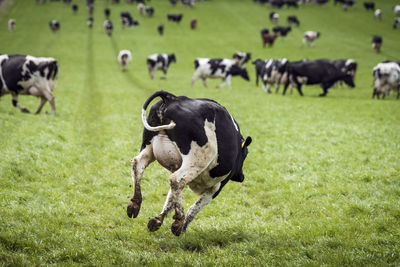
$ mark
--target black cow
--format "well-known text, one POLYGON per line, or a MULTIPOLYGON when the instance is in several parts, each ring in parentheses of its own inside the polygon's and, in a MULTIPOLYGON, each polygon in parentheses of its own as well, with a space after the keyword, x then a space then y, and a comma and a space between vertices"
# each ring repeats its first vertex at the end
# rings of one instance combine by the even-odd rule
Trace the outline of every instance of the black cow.
POLYGON ((58 21, 54 20, 53 20, 49 22, 50 29, 54 32, 57 32, 60 28, 60 23, 58 21))
POLYGON ((346 74, 350 75, 353 79, 354 82, 354 80, 357 69, 357 62, 352 59, 341 59, 337 60, 334 60, 332 61, 335 66, 341 71, 345 74, 346 74))
POLYGON ((285 3, 288 8, 291 7, 297 8, 299 7, 297 1, 295 0, 288 0, 286 1, 285 2, 285 3))
POLYGON ((139 213, 142 201, 141 184, 141 178, 146 167, 155 160, 165 168, 171 172, 169 177, 170 189, 161 213, 148 221, 148 228, 152 233, 160 228, 166 215, 174 210, 173 223, 171 227, 172 233, 178 236, 187 230, 188 226, 202 209, 216 197, 230 180, 240 182, 244 182, 243 165, 248 153, 248 147, 252 141, 251 137, 243 138, 237 123, 225 108, 213 100, 205 99, 193 99, 183 96, 176 96, 164 91, 158 91, 151 95, 144 104, 142 111, 142 121, 144 125, 142 145, 140 154, 132 159, 132 178, 134 186, 134 194, 127 208, 127 216, 136 218, 139 213), (200 195, 199 199, 189 208, 185 216, 182 200, 182 191, 187 184, 194 193, 200 195), (162 100, 153 105, 146 120, 146 110, 151 101, 160 96, 162 100))
POLYGON ((283 0, 271 0, 267 3, 269 3, 271 7, 276 8, 282 8, 285 3, 283 0))
POLYGON ((278 35, 283 37, 284 39, 291 30, 291 27, 290 26, 288 27, 277 26, 273 28, 273 32, 278 35))
POLYGON ((130 13, 125 11, 120 13, 121 23, 122 21, 123 28, 128 27, 133 27, 139 25, 139 22, 134 19, 133 18, 130 13))
POLYGON ((111 21, 110 20, 106 20, 104 23, 104 25, 107 35, 110 36, 112 35, 113 27, 113 25, 111 21))
POLYGON ((363 4, 366 10, 371 10, 372 12, 375 8, 375 3, 373 2, 364 2, 363 4))
POLYGON ((163 26, 162 24, 158 26, 157 29, 157 30, 160 36, 161 35, 162 36, 164 32, 164 24, 163 26))
POLYGON ((76 14, 78 10, 78 5, 74 4, 72 7, 73 13, 76 14))
POLYGON ((104 11, 104 12, 106 19, 110 19, 109 18, 111 11, 109 8, 106 8, 104 11))
POLYGON ((170 21, 178 23, 180 23, 181 19, 182 21, 183 15, 184 14, 168 14, 167 16, 167 20, 170 21))
POLYGON ((374 35, 372 39, 372 48, 375 49, 376 52, 379 53, 382 45, 383 41, 382 37, 378 35, 374 35))
POLYGON ((166 79, 167 71, 169 66, 172 62, 176 63, 176 59, 175 54, 153 54, 149 56, 148 55, 147 61, 148 71, 151 78, 153 80, 155 76, 155 72, 158 70, 162 70, 164 74, 164 76, 160 78, 162 79, 166 79))
POLYGON ((287 23, 290 25, 295 24, 297 26, 301 25, 300 24, 300 22, 297 17, 298 16, 291 15, 293 16, 288 16, 287 19, 287 23))
POLYGON ((317 60, 315 61, 310 61, 291 63, 287 63, 285 67, 280 70, 287 71, 289 77, 286 82, 284 89, 283 94, 285 94, 288 86, 290 83, 294 83, 297 85, 297 89, 300 95, 303 96, 301 88, 303 84, 311 85, 320 84, 324 92, 319 96, 326 96, 330 88, 338 81, 342 80, 351 87, 355 87, 352 75, 345 74, 341 71, 329 60, 317 60))
POLYGON ((145 14, 150 17, 152 17, 154 14, 154 8, 152 7, 145 7, 145 14))
POLYGON ((246 69, 239 66, 236 60, 228 59, 219 59, 201 58, 197 58, 194 63, 195 67, 195 71, 192 80, 192 87, 197 79, 201 78, 205 87, 207 87, 206 80, 208 78, 220 78, 224 81, 216 88, 223 88, 227 83, 230 88, 231 86, 231 80, 233 76, 239 76, 248 81, 249 81, 249 77, 246 69))
POLYGON ((52 58, 38 58, 30 56, 20 55, 0 55, 0 96, 7 94, 12 94, 12 104, 22 112, 29 113, 29 110, 21 107, 18 103, 18 95, 32 95, 41 98, 41 102, 35 114, 39 114, 46 101, 50 102, 53 114, 55 115, 56 111, 55 106, 55 101, 52 92, 55 88, 55 84, 54 81, 58 73, 58 64, 56 60, 52 58))

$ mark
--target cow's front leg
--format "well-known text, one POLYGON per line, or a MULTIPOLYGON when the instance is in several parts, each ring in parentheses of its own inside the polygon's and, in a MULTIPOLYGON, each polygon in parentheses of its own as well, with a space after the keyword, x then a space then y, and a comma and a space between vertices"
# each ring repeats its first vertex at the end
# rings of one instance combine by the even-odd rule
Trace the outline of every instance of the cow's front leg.
POLYGON ((44 105, 47 101, 48 100, 44 97, 41 97, 41 102, 37 110, 36 110, 35 114, 39 114, 41 111, 44 105))
POLYGON ((163 71, 162 69, 164 76, 161 77, 161 79, 166 79, 167 77, 166 78, 167 72, 167 68, 163 68, 163 71))
POLYGON ((188 226, 203 208, 213 200, 213 195, 217 192, 221 185, 221 183, 218 183, 217 185, 203 193, 200 197, 189 209, 186 216, 183 227, 182 232, 184 232, 187 230, 188 226))
POLYGON ((136 218, 139 213, 142 201, 141 186, 141 181, 143 173, 145 169, 150 163, 154 161, 154 157, 152 147, 152 145, 147 145, 140 153, 138 156, 132 159, 132 177, 134 188, 134 194, 130 204, 128 205, 127 210, 127 214, 131 219, 131 217, 136 218))
POLYGON ((21 112, 26 113, 30 113, 30 111, 28 109, 24 108, 21 107, 18 103, 18 95, 16 94, 12 94, 12 103, 14 107, 18 108, 21 112))
POLYGON ((206 82, 206 77, 202 77, 201 80, 202 78, 202 82, 205 88, 206 87, 207 89, 208 86, 206 82))
POLYGON ((228 80, 228 78, 231 76, 226 76, 228 77, 223 78, 223 82, 219 85, 218 84, 217 88, 222 88, 227 84, 228 80))

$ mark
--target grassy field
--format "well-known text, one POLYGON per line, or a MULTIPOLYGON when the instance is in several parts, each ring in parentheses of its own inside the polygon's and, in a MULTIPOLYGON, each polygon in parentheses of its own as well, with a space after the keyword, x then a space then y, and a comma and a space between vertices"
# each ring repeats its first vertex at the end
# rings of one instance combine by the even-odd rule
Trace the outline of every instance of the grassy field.
MULTIPOLYGON (((197 8, 171 7, 168 1, 154 0, 150 3, 156 10, 153 18, 140 17, 135 6, 126 4, 113 5, 106 1, 96 0, 93 30, 86 27, 87 11, 83 1, 72 1, 79 4, 78 14, 73 15, 70 7, 60 2, 38 5, 33 1, 16 1, 1 4, 0 19, 0 53, 55 57, 59 61, 60 73, 55 93, 57 115, 52 117, 48 103, 40 115, 24 115, 11 105, 11 96, 0 98, 0 265, 83 265, 104 266, 117 265, 238 266, 289 266, 400 265, 400 103, 393 95, 382 101, 372 100, 372 67, 383 60, 400 58, 400 31, 392 30, 394 1, 382 0, 376 2, 383 12, 383 22, 375 21, 371 12, 366 12, 358 0, 356 7, 346 12, 331 2, 324 6, 303 6, 297 10, 279 9, 283 25, 287 15, 296 14, 302 26, 293 29, 286 39, 278 39, 273 48, 262 49, 259 31, 264 27, 272 28, 267 17, 271 9, 248 0, 213 0, 198 3, 197 8), (130 173, 130 159, 139 152, 143 127, 140 118, 141 106, 150 94, 159 88, 182 96, 211 98, 225 106, 240 124, 243 135, 254 137, 244 168, 246 179, 242 184, 229 182, 219 196, 198 215, 184 235, 177 237, 170 232, 171 216, 167 217, 160 231, 151 234, 147 229, 148 219, 160 213, 168 188, 168 173, 155 163, 146 170, 143 181, 143 201, 141 213, 134 221, 126 216, 126 207, 133 192, 130 173), (253 59, 286 58, 290 60, 326 58, 332 59, 353 58, 359 63, 355 89, 333 88, 325 99, 316 96, 323 91, 318 87, 304 87, 305 96, 268 94, 255 86, 254 67, 248 62, 251 83, 234 77, 231 88, 214 89, 221 81, 209 80, 209 88, 204 88, 200 81, 191 89, 190 84, 195 57, 230 57, 237 51, 251 51, 253 59), (145 63, 147 55, 158 52, 176 53, 177 63, 170 66, 167 80, 150 80, 145 63), (120 49, 131 49, 134 59, 127 72, 121 72, 116 57, 120 49), (122 29, 118 13, 127 10, 142 24, 134 29, 122 29), (318 30, 323 34, 314 47, 302 46, 301 39, 305 30, 318 30), (110 7, 115 30, 111 38, 106 35, 103 26, 105 7, 110 7), (370 43, 373 34, 381 34, 384 38, 382 51, 379 55, 372 50, 370 43), (166 21, 166 13, 185 13, 180 25, 166 21), (60 20, 62 30, 53 34, 47 24, 53 19, 60 20), (7 32, 8 18, 17 19, 16 32, 7 32), (198 18, 198 29, 192 32, 188 25, 192 18, 198 18), (163 22, 166 35, 159 37, 155 28, 163 22)), ((32 96, 22 96, 19 103, 34 112, 40 101, 32 96)), ((187 189, 184 193, 185 210, 198 198, 187 189)))

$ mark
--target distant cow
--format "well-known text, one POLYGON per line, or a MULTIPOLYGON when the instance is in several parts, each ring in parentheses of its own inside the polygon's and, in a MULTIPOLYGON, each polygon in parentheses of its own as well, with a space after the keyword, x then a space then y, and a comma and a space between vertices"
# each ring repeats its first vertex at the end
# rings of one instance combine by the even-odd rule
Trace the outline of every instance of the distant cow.
POLYGON ((303 42, 304 44, 307 43, 311 46, 313 46, 316 39, 320 37, 321 33, 320 32, 308 31, 306 32, 305 33, 303 38, 303 42))
POLYGON ((381 9, 376 9, 374 13, 374 18, 378 20, 382 20, 382 13, 381 9))
POLYGON ((154 14, 154 8, 152 7, 145 7, 145 13, 148 17, 152 17, 154 14))
POLYGON ((144 104, 142 110, 142 120, 144 127, 142 144, 139 155, 132 159, 132 178, 134 186, 134 194, 127 208, 127 215, 134 218, 138 216, 142 203, 141 180, 145 168, 155 160, 162 166, 170 172, 169 180, 170 188, 163 209, 159 215, 149 220, 147 227, 152 232, 157 231, 161 226, 166 215, 174 210, 173 223, 171 229, 172 233, 177 236, 186 231, 188 226, 204 207, 216 198, 228 181, 244 182, 243 165, 248 153, 248 147, 252 141, 251 137, 243 138, 238 124, 225 108, 213 100, 205 99, 193 99, 183 96, 176 96, 164 91, 158 91, 151 95, 144 104), (182 192, 186 185, 195 193, 200 195, 199 199, 190 207, 185 215, 182 203, 182 192), (146 120, 146 110, 151 101, 160 96, 162 100, 153 105, 146 120))
POLYGON ((258 87, 258 82, 260 78, 262 82, 262 86, 265 92, 270 93, 271 93, 270 86, 276 84, 276 91, 278 91, 281 80, 282 74, 284 73, 280 73, 279 70, 282 66, 286 64, 287 60, 285 59, 279 60, 275 60, 273 59, 265 60, 258 59, 252 63, 255 65, 256 75, 256 84, 258 87))
POLYGON ((383 62, 385 63, 380 63, 376 66, 373 69, 374 82, 373 99, 376 95, 379 100, 381 94, 383 94, 383 100, 387 94, 388 96, 391 90, 397 91, 397 99, 400 99, 400 67, 399 62, 383 62))
POLYGON ((145 7, 144 3, 138 3, 137 8, 140 14, 143 15, 145 8, 145 7))
POLYGON ((372 39, 372 48, 375 49, 376 52, 379 53, 382 45, 383 41, 382 37, 378 35, 374 35, 372 39))
POLYGON ((270 48, 271 47, 272 47, 275 41, 278 36, 276 33, 272 34, 266 33, 268 34, 262 34, 262 40, 264 49, 267 43, 268 44, 270 48))
POLYGON ((73 6, 72 4, 72 9, 74 14, 76 14, 78 10, 78 5, 74 4, 73 6))
POLYGON ((49 100, 52 110, 52 114, 56 115, 55 102, 52 92, 55 88, 55 79, 58 73, 58 64, 56 60, 52 58, 35 57, 27 55, 0 55, 0 96, 7 94, 12 94, 12 104, 22 112, 29 113, 29 110, 21 107, 18 103, 18 95, 32 95, 41 98, 41 103, 36 111, 36 115, 40 113, 45 103, 49 100))
POLYGON ((271 7, 276 8, 282 8, 285 3, 283 0, 269 0, 269 2, 268 2, 271 7))
POLYGON ((125 11, 120 13, 121 23, 122 21, 123 28, 128 27, 133 27, 139 25, 139 22, 134 19, 133 18, 129 12, 125 11))
POLYGON ((282 36, 284 39, 291 30, 291 27, 285 27, 277 26, 273 28, 273 32, 279 36, 282 36))
POLYGON ((233 59, 235 60, 236 64, 242 67, 251 59, 251 53, 249 52, 235 52, 237 53, 233 54, 233 59))
POLYGON ((57 32, 60 28, 60 23, 58 21, 54 20, 53 20, 49 22, 50 29, 54 32, 57 32))
POLYGON ((8 29, 11 33, 12 32, 15 30, 16 25, 16 21, 14 19, 10 19, 8 22, 8 29))
POLYGON ((248 81, 249 81, 249 77, 246 69, 241 67, 237 64, 235 60, 229 59, 219 59, 201 58, 197 58, 194 63, 195 67, 195 71, 191 83, 192 87, 197 79, 201 78, 204 86, 207 87, 206 78, 220 78, 224 81, 216 88, 223 88, 226 84, 231 88, 231 80, 233 76, 239 76, 248 81))
POLYGON ((106 19, 109 19, 111 11, 109 8, 106 8, 104 11, 104 12, 106 19))
POLYGON ((345 0, 344 2, 343 0, 343 5, 342 5, 344 10, 345 10, 346 12, 349 7, 353 7, 355 5, 355 1, 353 0, 345 0))
MULTIPOLYGON (((333 63, 342 73, 350 75, 353 79, 353 83, 354 82, 355 76, 357 69, 358 64, 357 63, 355 60, 351 59, 337 59, 339 60, 334 60, 332 61, 333 63)), ((340 82, 342 82, 341 80, 340 82)))
POLYGON ((113 27, 113 25, 111 21, 110 20, 106 20, 104 23, 104 25, 107 35, 110 36, 112 35, 113 27))
POLYGON ((190 28, 193 30, 197 28, 197 19, 192 19, 190 23, 190 28))
POLYGON ((183 15, 181 14, 168 14, 167 16, 167 20, 170 21, 178 23, 180 23, 181 19, 182 21, 183 15))
POLYGON ((163 26, 162 24, 158 26, 157 29, 157 30, 160 36, 161 35, 162 36, 164 32, 164 24, 163 26))
POLYGON ((400 16, 400 5, 397 5, 393 7, 393 10, 396 16, 400 16))
POLYGON ((94 20, 92 16, 90 16, 87 21, 87 24, 89 28, 92 28, 94 20))
POLYGON ((373 2, 364 2, 363 4, 366 10, 372 10, 372 12, 375 8, 375 3, 373 2))
POLYGON ((300 24, 300 22, 297 17, 292 15, 293 16, 288 16, 287 19, 287 23, 290 25, 295 24, 297 26, 301 25, 300 24))
POLYGON ((295 0, 289 0, 285 1, 285 3, 288 8, 291 7, 298 8, 299 6, 298 7, 298 2, 295 0))
POLYGON ((120 63, 122 70, 125 71, 127 67, 127 65, 131 62, 132 58, 131 52, 128 50, 121 50, 117 58, 119 63, 120 63))
POLYGON ((148 71, 151 78, 153 80, 155 76, 155 72, 158 70, 162 70, 164 75, 161 79, 166 79, 167 72, 170 64, 172 62, 176 63, 176 59, 175 54, 153 54, 149 56, 148 55, 147 61, 148 71))
POLYGON ((396 29, 400 27, 400 18, 395 18, 393 26, 394 29, 396 29))
POLYGON ((279 14, 274 12, 270 12, 269 17, 270 20, 273 24, 277 24, 279 21, 279 14))
POLYGON ((330 88, 337 82, 342 80, 351 87, 355 86, 352 75, 345 74, 336 67, 331 61, 327 60, 316 60, 314 61, 310 61, 291 63, 286 64, 285 68, 280 68, 288 72, 289 78, 286 82, 284 89, 283 94, 285 94, 288 86, 291 82, 297 84, 297 89, 300 95, 303 96, 301 88, 303 84, 311 85, 320 84, 324 92, 319 96, 326 96, 330 88))

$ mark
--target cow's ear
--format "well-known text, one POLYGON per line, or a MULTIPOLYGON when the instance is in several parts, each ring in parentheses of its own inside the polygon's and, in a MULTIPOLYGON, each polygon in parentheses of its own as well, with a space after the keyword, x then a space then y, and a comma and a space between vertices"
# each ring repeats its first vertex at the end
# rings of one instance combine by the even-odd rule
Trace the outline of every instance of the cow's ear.
POLYGON ((250 145, 252 141, 252 139, 249 135, 244 142, 242 144, 242 148, 244 148, 250 145))

